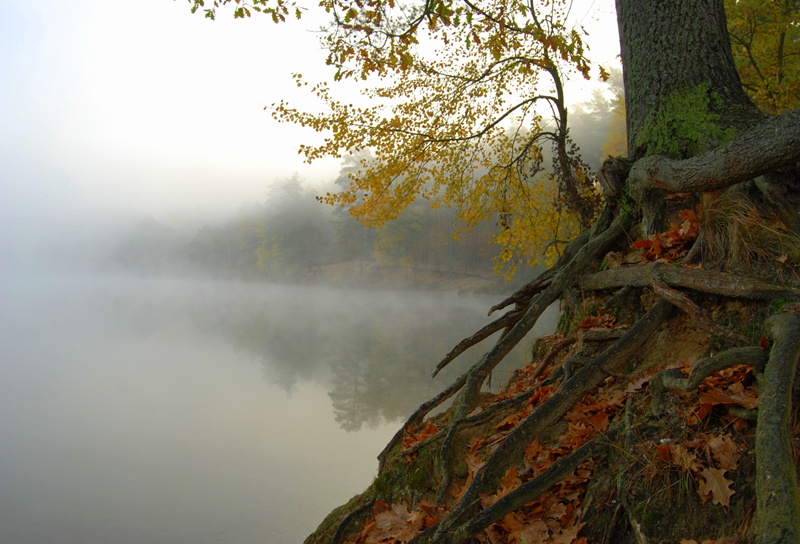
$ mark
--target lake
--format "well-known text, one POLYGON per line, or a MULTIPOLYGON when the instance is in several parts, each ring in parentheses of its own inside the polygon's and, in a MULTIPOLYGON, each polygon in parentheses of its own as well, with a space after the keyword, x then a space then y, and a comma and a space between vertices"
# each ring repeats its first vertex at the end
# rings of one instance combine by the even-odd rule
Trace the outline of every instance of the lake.
MULTIPOLYGON (((107 542, 120 544, 301 543, 330 510, 367 488, 377 469, 376 457, 406 416, 477 360, 489 344, 463 355, 432 381, 431 369, 456 343, 488 322, 487 309, 503 297, 459 296, 455 293, 382 291, 224 282, 107 277, 8 276, 0 283, 0 542, 19 544, 81 544, 107 542)), ((522 363, 532 340, 525 342, 508 366, 495 372, 495 384, 508 377, 514 364, 522 363)))

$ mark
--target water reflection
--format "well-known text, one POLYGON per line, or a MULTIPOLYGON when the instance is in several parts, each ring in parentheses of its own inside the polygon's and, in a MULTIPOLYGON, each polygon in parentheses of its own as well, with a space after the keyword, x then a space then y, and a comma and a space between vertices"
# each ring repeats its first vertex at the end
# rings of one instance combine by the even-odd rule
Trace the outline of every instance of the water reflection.
POLYGON ((485 311, 495 300, 439 294, 401 293, 241 284, 89 278, 42 281, 30 278, 3 278, 0 291, 0 542, 29 543, 264 543, 299 543, 328 511, 368 485, 377 465, 375 456, 396 429, 397 421, 445 386, 481 353, 476 352, 433 381, 428 377, 434 365, 454 344, 486 322, 485 311))

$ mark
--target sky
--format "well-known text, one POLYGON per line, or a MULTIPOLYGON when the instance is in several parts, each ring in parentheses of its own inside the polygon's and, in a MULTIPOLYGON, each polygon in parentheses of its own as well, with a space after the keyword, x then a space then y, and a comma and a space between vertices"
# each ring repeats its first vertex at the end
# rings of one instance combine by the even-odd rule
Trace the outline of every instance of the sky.
MULTIPOLYGON (((309 14, 302 20, 276 26, 263 17, 234 21, 227 11, 212 22, 190 12, 190 2, 179 0, 0 0, 0 248, 18 245, 21 233, 44 229, 48 219, 59 216, 78 223, 88 215, 109 216, 147 214, 161 221, 214 221, 230 215, 241 205, 265 199, 271 184, 297 173, 313 186, 334 179, 340 165, 333 158, 306 165, 296 151, 300 143, 313 143, 318 134, 298 127, 277 123, 264 108, 286 97, 299 106, 315 107, 310 97, 299 92, 290 75, 301 71, 308 81, 332 78, 314 32, 323 22, 309 14)), ((619 49, 611 0, 576 2, 576 20, 590 29, 593 57, 608 63, 619 49)))

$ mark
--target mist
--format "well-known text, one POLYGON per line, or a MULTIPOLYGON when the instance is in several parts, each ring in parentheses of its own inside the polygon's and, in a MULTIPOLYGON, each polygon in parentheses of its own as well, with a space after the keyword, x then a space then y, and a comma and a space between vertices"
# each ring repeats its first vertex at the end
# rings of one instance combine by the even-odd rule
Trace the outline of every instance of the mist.
MULTIPOLYGON (((458 359, 433 381, 429 375, 436 362, 459 341, 487 322, 486 311, 497 298, 483 295, 291 285, 257 282, 90 275, 5 275, 0 318, 0 541, 17 543, 154 542, 300 543, 329 511, 367 487, 377 469, 376 455, 412 410, 446 386, 488 348, 486 343, 458 359)), ((495 387, 525 360, 529 343, 496 372, 495 387)))

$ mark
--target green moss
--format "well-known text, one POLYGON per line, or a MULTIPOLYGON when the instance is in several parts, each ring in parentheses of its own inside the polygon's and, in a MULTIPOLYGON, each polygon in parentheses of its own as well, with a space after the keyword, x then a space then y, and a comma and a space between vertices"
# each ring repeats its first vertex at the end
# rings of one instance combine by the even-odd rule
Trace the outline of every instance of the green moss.
POLYGON ((707 84, 701 84, 693 89, 681 92, 673 92, 665 99, 663 104, 638 134, 636 142, 637 147, 647 146, 648 154, 658 154, 676 157, 689 157, 701 152, 708 144, 719 144, 730 140, 736 135, 732 129, 722 128, 719 124, 719 116, 714 110, 719 108, 721 101, 717 94, 709 92, 707 84))
POLYGON ((776 299, 771 302, 771 310, 772 312, 776 312, 778 311, 786 305, 789 302, 783 299, 776 299))

